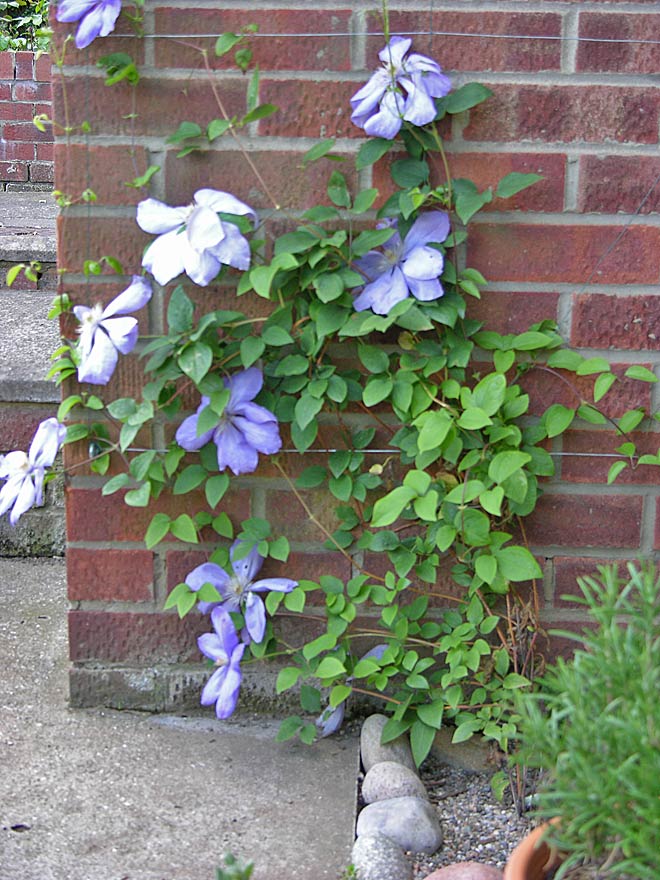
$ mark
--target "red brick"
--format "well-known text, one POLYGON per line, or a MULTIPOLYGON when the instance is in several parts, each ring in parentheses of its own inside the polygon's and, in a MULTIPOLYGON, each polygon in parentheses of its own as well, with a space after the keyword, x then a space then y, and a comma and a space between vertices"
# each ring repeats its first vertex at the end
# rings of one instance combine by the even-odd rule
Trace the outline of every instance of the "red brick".
POLYGON ((77 197, 88 187, 96 193, 98 204, 131 205, 147 197, 149 193, 124 185, 145 171, 149 164, 145 148, 137 146, 130 152, 126 146, 102 147, 58 143, 55 148, 56 158, 56 188, 77 197))
POLYGON ((660 549, 660 498, 656 499, 655 522, 655 526, 654 549, 660 549))
POLYGON ((565 596, 582 598, 583 594, 577 582, 577 578, 588 577, 597 578, 599 566, 616 564, 619 570, 619 575, 624 578, 627 573, 626 560, 613 560, 609 558, 579 557, 564 557, 558 556, 553 560, 554 576, 554 607, 569 607, 577 611, 585 608, 568 599, 561 598, 565 596))
POLYGON ((36 182, 51 183, 53 182, 54 174, 53 163, 32 163, 30 166, 30 181, 36 182))
POLYGON ((50 102, 52 99, 51 83, 38 83, 26 81, 27 82, 17 82, 13 87, 13 97, 15 101, 38 102, 50 102))
POLYGON ((34 69, 35 73, 34 78, 36 82, 50 82, 52 75, 52 62, 49 54, 43 54, 35 59, 34 69))
POLYGON ((44 405, 23 403, 19 404, 13 403, 9 404, 0 404, 0 423, 1 451, 6 452, 17 449, 27 450, 40 422, 52 416, 53 412, 51 405, 44 405))
POLYGON ((6 160, 10 161, 15 160, 32 160, 35 156, 35 145, 29 142, 11 143, 3 142, 0 138, 0 160, 6 160))
MULTIPOLYGON (((138 67, 144 63, 144 39, 136 35, 134 30, 126 15, 119 15, 114 31, 107 37, 95 40, 83 51, 78 51, 70 39, 65 49, 66 67, 70 68, 80 65, 95 65, 99 58, 116 53, 124 53, 129 55, 134 61, 138 67)), ((53 57, 61 57, 64 49, 64 41, 69 35, 73 36, 78 28, 78 23, 58 23, 52 15, 50 25, 53 30, 51 40, 53 57)), ((123 12, 130 12, 131 8, 123 4, 123 12)), ((53 73, 53 79, 59 78, 59 70, 53 73)))
POLYGON ((117 550, 92 549, 69 546, 67 550, 67 572, 68 598, 72 601, 116 601, 137 602, 150 601, 153 597, 153 553, 146 550, 125 549, 117 550))
POLYGON ((468 317, 483 321, 486 329, 506 334, 523 332, 533 324, 546 319, 556 320, 559 295, 555 293, 532 293, 484 290, 480 301, 466 296, 468 317))
POLYGON ((646 73, 655 74, 660 67, 660 45, 657 45, 660 17, 657 13, 643 14, 626 13, 620 14, 589 12, 581 12, 579 18, 579 36, 586 41, 579 43, 576 63, 578 71, 611 72, 618 74, 628 73, 637 75, 646 73))
MULTIPOLYGON (((561 480, 579 483, 605 483, 611 466, 616 459, 610 457, 621 444, 629 438, 611 431, 593 430, 569 430, 562 438, 562 452, 566 454, 561 457, 561 480)), ((660 480, 660 467, 649 465, 639 465, 633 469, 630 465, 618 476, 615 485, 643 485, 656 486, 660 480)), ((660 448, 660 434, 637 432, 631 436, 639 454, 657 454, 660 448)))
MULTIPOLYGON (((154 137, 166 137, 174 133, 182 121, 193 121, 204 127, 213 119, 222 115, 213 102, 207 82, 191 81, 183 76, 180 80, 164 80, 144 76, 135 92, 131 86, 120 83, 109 89, 102 79, 79 77, 67 78, 66 89, 70 112, 70 125, 79 126, 86 121, 91 124, 93 133, 101 132, 105 135, 119 135, 130 139, 133 134, 154 137), (132 113, 136 114, 134 119, 129 118, 132 113)), ((232 115, 245 113, 246 79, 228 78, 219 81, 218 86, 228 113, 232 115)), ((55 107, 63 107, 62 85, 56 79, 53 83, 53 99, 55 107)))
POLYGON ((496 141, 585 142, 658 143, 660 95, 648 89, 632 87, 586 86, 540 86, 495 84, 493 88, 494 97, 470 111, 469 122, 463 134, 467 140, 496 141))
POLYGON ((38 130, 31 121, 29 122, 5 123, 3 127, 3 138, 7 141, 15 141, 19 142, 26 141, 31 143, 35 143, 39 141, 52 141, 53 137, 52 132, 48 129, 43 132, 38 130))
MULTIPOLYGON (((275 534, 295 535, 296 540, 322 543, 327 539, 323 530, 310 519, 303 507, 292 494, 290 490, 281 491, 269 490, 266 495, 266 507, 265 518, 270 522, 275 534)), ((316 519, 331 533, 340 525, 335 512, 337 502, 326 489, 305 491, 302 496, 316 519)))
POLYGON ((143 249, 152 237, 143 233, 131 217, 124 218, 74 217, 61 215, 58 219, 58 261, 60 268, 70 272, 81 271, 85 260, 91 259, 98 260, 104 255, 110 255, 121 262, 127 274, 139 273, 143 249))
POLYGON ((0 52, 0 79, 4 79, 13 80, 14 76, 14 53, 7 51, 0 52))
MULTIPOLYGON (((208 509, 202 492, 194 492, 178 496, 162 495, 147 508, 128 507, 123 501, 123 492, 103 497, 99 490, 69 486, 66 491, 67 509, 67 527, 69 542, 90 541, 130 541, 141 542, 154 514, 158 512, 166 512, 173 518, 184 512, 193 515, 198 511, 208 509)), ((228 513, 235 524, 250 516, 250 499, 247 490, 236 489, 228 492, 221 504, 222 509, 228 513)))
MULTIPOLYGON (((236 149, 228 152, 215 152, 202 155, 189 155, 185 160, 177 159, 173 153, 168 153, 166 164, 167 200, 170 204, 185 204, 191 201, 192 194, 201 187, 210 186, 215 189, 228 190, 255 208, 271 209, 273 205, 263 186, 256 178, 243 156, 236 149)), ((330 171, 337 167, 327 159, 313 163, 303 171, 301 167, 301 153, 278 151, 254 151, 250 155, 275 200, 283 207, 291 210, 308 208, 318 203, 319 199, 327 203, 324 195, 330 171)), ((348 165, 342 168, 353 191, 356 183, 356 175, 348 165)))
MULTIPOLYGON (((593 402, 594 376, 576 377, 571 374, 539 365, 534 367, 522 377, 521 383, 525 392, 530 395, 530 415, 541 415, 551 404, 558 403, 575 409, 582 400, 593 402)), ((616 374, 620 380, 598 404, 599 409, 609 418, 618 418, 629 409, 644 407, 648 412, 651 402, 652 385, 624 377, 628 364, 611 364, 612 372, 616 374)))
POLYGON ((24 182, 28 180, 28 166, 26 163, 14 162, 0 162, 0 179, 4 181, 13 181, 24 182))
MULTIPOLYGON (((261 33, 274 36, 254 36, 249 39, 254 63, 262 70, 350 70, 350 37, 307 37, 308 33, 349 34, 350 28, 351 8, 326 9, 319 11, 309 8, 299 10, 275 9, 261 10, 190 8, 157 8, 155 12, 156 33, 174 34, 239 32, 248 24, 257 24, 261 33), (286 34, 301 34, 294 37, 286 34)), ((155 40, 157 67, 190 68, 203 67, 201 53, 190 47, 191 40, 179 41, 168 39, 155 40)), ((210 64, 215 68, 234 67, 233 51, 217 59, 214 53, 215 40, 197 39, 195 44, 208 51, 210 64)))
POLYGON ((21 103, 14 101, 0 102, 0 121, 4 122, 8 121, 15 122, 32 122, 34 115, 34 105, 29 103, 21 103))
POLYGON ((40 143, 36 145, 36 160, 52 162, 54 158, 54 145, 51 143, 40 143))
POLYGON ((582 156, 579 161, 578 210, 585 212, 613 213, 618 212, 647 214, 660 211, 660 183, 651 191, 651 187, 660 174, 660 159, 653 157, 631 156, 582 156))
POLYGON ((365 133, 350 121, 350 99, 356 89, 353 82, 278 81, 262 79, 260 94, 261 101, 279 106, 279 112, 259 122, 259 133, 264 136, 287 137, 361 137, 365 133))
POLYGON ((591 495, 545 494, 540 499, 535 510, 525 521, 526 536, 530 544, 538 546, 631 548, 638 549, 640 544, 642 505, 643 497, 624 495, 591 495))
POLYGON ((652 227, 633 226, 627 229, 625 235, 611 252, 604 256, 622 230, 618 226, 492 224, 482 223, 472 226, 468 247, 468 263, 479 269, 490 282, 501 281, 560 283, 586 283, 589 278, 593 283, 630 284, 658 283, 657 253, 660 248, 660 230, 652 227))
POLYGON ((33 80, 33 71, 34 53, 25 51, 19 51, 15 53, 15 78, 18 80, 33 80))
MULTIPOLYGON (((12 101, 12 86, 8 83, 0 83, 0 100, 5 101, 12 101)), ((0 55, 1 58, 1 52, 0 55)))
POLYGON ((573 303, 571 344, 578 347, 629 350, 660 350, 660 309, 657 295, 616 297, 616 295, 594 294, 576 294, 573 303))
MULTIPOLYGON (((428 13, 391 11, 390 16, 390 29, 393 34, 419 31, 428 28, 453 35, 417 36, 413 38, 412 51, 426 54, 438 62, 445 70, 522 71, 559 70, 561 45, 559 40, 508 38, 490 38, 470 37, 471 33, 527 35, 534 37, 559 37, 561 33, 561 17, 553 13, 529 13, 505 10, 491 11, 482 10, 464 11, 436 10, 431 17, 428 13)), ((377 54, 384 45, 383 37, 367 38, 367 50, 371 68, 379 66, 377 54)), ((373 12, 369 17, 369 31, 379 30, 381 26, 380 16, 373 12)))
POLYGON ((196 613, 191 613, 181 621, 176 614, 91 611, 69 611, 69 631, 70 659, 75 662, 94 661, 137 664, 190 662, 201 659, 196 644, 197 635, 210 630, 209 621, 196 613))

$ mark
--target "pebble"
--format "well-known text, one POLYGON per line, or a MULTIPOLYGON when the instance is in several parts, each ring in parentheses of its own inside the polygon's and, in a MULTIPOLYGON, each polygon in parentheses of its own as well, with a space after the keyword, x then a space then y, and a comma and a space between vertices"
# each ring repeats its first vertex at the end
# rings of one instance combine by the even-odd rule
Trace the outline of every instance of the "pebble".
POLYGON ((381 744, 381 735, 388 718, 381 714, 373 714, 366 719, 362 727, 360 744, 362 763, 366 773, 376 764, 386 761, 400 763, 415 773, 416 769, 409 742, 407 737, 402 735, 394 740, 385 744, 381 744))
POLYGON ((443 835, 435 810, 428 801, 417 797, 398 797, 369 804, 360 812, 357 823, 357 834, 380 833, 396 842, 405 850, 420 853, 433 853, 442 845, 443 835))
POLYGON ((425 787, 417 774, 402 764, 392 761, 384 761, 373 765, 364 778, 361 791, 363 800, 367 804, 388 799, 410 796, 417 797, 428 800, 428 795, 425 787))
POLYGON ((496 868, 472 861, 457 863, 441 868, 426 876, 425 880, 503 880, 503 875, 501 871, 496 868))
POLYGON ((412 866, 399 845, 389 838, 381 834, 374 833, 360 835, 354 843, 352 854, 352 863, 358 880, 412 880, 413 872, 412 866))

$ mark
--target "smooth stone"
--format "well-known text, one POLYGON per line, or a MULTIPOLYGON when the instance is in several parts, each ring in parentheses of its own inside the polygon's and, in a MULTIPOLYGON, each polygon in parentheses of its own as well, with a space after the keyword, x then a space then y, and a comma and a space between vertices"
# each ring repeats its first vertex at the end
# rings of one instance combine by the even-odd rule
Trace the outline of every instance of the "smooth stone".
POLYGON ((359 814, 357 824, 357 835, 376 833, 382 834, 399 844, 405 851, 435 853, 442 845, 443 835, 435 810, 428 801, 417 797, 399 797, 368 804, 359 814))
POLYGON ((406 766, 394 761, 384 761, 373 765, 364 778, 361 791, 363 800, 368 804, 384 800, 409 796, 429 799, 424 785, 418 776, 406 766))
POLYGON ((425 880, 503 880, 503 873, 499 870, 493 867, 471 861, 467 862, 456 863, 439 869, 426 876, 425 880))
POLYGON ((354 843, 352 854, 352 863, 358 880, 412 880, 413 874, 412 865, 406 857, 401 847, 391 839, 381 834, 375 833, 360 835, 354 843))
POLYGON ((375 714, 370 716, 364 721, 361 732, 360 744, 362 763, 366 774, 375 764, 387 761, 399 763, 416 773, 416 769, 407 735, 403 735, 388 743, 381 745, 381 735, 388 718, 381 714, 375 714))

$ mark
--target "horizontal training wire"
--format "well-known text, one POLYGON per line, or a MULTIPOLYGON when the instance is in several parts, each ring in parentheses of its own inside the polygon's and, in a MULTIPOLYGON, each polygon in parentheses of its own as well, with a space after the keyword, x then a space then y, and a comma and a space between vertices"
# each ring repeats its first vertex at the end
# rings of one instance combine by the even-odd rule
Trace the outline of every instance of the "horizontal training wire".
MULTIPOLYGON (((480 33, 445 31, 430 31, 408 31, 396 32, 400 36, 435 36, 458 37, 490 39, 503 39, 557 41, 585 43, 606 43, 629 45, 660 45, 660 40, 640 39, 609 38, 553 35, 510 34, 480 33)), ((321 38, 342 37, 375 37, 384 38, 381 32, 307 32, 303 33, 283 32, 281 33, 257 33, 249 35, 249 39, 258 38, 307 38, 314 37, 321 38)), ((203 38, 216 39, 220 35, 216 33, 196 33, 150 34, 146 36, 155 39, 186 39, 203 38)))
MULTIPOLYGON (((310 448, 306 450, 299 450, 294 448, 280 449, 281 453, 290 454, 308 454, 312 453, 325 454, 331 454, 337 452, 357 452, 365 454, 399 454, 401 450, 395 449, 371 449, 351 450, 344 448, 310 448)), ((627 457, 616 453, 561 452, 551 452, 548 454, 553 457, 577 457, 600 458, 610 458, 623 459, 627 457)), ((129 447, 124 451, 133 453, 140 452, 149 452, 155 450, 137 447, 129 447)), ((154 451, 165 454, 169 450, 162 449, 154 451)))

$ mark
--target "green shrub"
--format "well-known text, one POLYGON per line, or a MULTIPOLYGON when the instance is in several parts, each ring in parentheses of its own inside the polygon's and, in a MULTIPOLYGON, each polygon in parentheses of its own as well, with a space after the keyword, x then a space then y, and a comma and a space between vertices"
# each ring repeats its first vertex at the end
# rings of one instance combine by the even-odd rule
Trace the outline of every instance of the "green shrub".
POLYGON ((48 0, 0 0, 0 50, 17 50, 44 51, 48 49, 49 37, 47 33, 48 17, 48 0))

